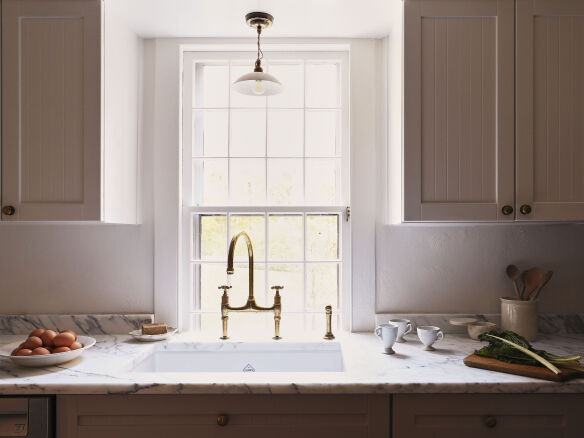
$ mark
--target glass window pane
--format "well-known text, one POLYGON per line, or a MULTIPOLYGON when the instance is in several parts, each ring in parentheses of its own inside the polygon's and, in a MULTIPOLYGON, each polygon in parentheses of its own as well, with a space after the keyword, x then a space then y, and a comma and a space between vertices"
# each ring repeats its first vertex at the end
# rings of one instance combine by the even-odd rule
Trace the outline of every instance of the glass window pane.
POLYGON ((303 157, 303 110, 268 110, 268 156, 273 157, 303 157))
POLYGON ((231 127, 230 138, 230 156, 235 157, 264 157, 266 149, 266 114, 265 110, 232 110, 230 122, 231 127))
POLYGON ((332 305, 335 310, 338 306, 339 274, 339 265, 335 263, 319 263, 315 264, 307 264, 307 289, 306 293, 307 307, 307 311, 324 311, 325 305, 332 305))
POLYGON ((221 297, 221 293, 218 288, 220 285, 224 285, 227 281, 226 266, 222 264, 215 263, 211 264, 194 265, 194 273, 193 277, 194 285, 194 290, 196 290, 196 286, 200 286, 201 306, 201 311, 213 311, 220 312, 221 297))
MULTIPOLYGON (((230 276, 232 288, 229 293, 230 297, 230 305, 235 306, 241 306, 245 304, 247 300, 249 291, 249 263, 238 263, 234 265, 234 274, 230 276)), ((265 283, 265 265, 262 263, 254 263, 254 295, 258 304, 262 306, 267 306, 265 283)))
POLYGON ((228 145, 228 135, 229 129, 228 114, 228 110, 199 110, 193 112, 194 123, 193 126, 193 156, 223 157, 227 157, 228 145))
POLYGON ((293 108, 301 108, 304 104, 304 70, 303 65, 300 61, 299 63, 277 64, 270 63, 268 66, 268 72, 276 77, 283 85, 282 92, 276 95, 268 97, 268 107, 293 108))
POLYGON ((339 114, 337 111, 314 110, 310 111, 306 111, 306 156, 323 157, 331 157, 340 155, 339 114))
POLYGON ((338 215, 334 214, 330 215, 307 215, 306 236, 306 255, 308 260, 333 260, 338 259, 339 253, 339 236, 338 215))
POLYGON ((195 97, 195 107, 212 108, 227 108, 229 100, 229 69, 228 65, 205 65, 198 63, 195 68, 195 85, 194 89, 195 97), (197 96, 197 89, 199 92, 197 96))
POLYGON ((306 107, 319 108, 332 108, 339 107, 339 83, 338 64, 334 63, 320 63, 316 64, 306 64, 306 87, 305 91, 306 101, 306 107))
POLYGON ((303 261, 303 219, 302 215, 269 215, 269 261, 303 261))
MULTIPOLYGON (((264 215, 230 215, 230 239, 240 232, 245 231, 249 236, 252 242, 254 258, 255 261, 261 261, 265 260, 265 219, 264 215)), ((247 247, 244 240, 240 237, 235 250, 235 259, 239 261, 248 261, 247 247)))
POLYGON ((268 199, 270 203, 279 204, 297 205, 301 203, 303 198, 302 163, 302 159, 288 158, 280 159, 268 159, 268 199))
POLYGON ((195 246, 195 250, 193 255, 195 259, 208 260, 215 260, 226 261, 227 253, 227 220, 226 215, 195 215, 193 218, 195 229, 193 235, 195 246), (200 243, 199 248, 196 244, 198 240, 200 243))
POLYGON ((245 74, 253 72, 255 62, 255 58, 244 62, 239 62, 239 61, 231 66, 231 74, 230 87, 231 91, 230 96, 230 107, 247 108, 259 108, 257 107, 266 108, 266 96, 251 96, 240 93, 234 90, 231 86, 238 78, 245 74))
POLYGON ((339 161, 336 159, 306 159, 305 168, 306 176, 305 197, 306 203, 325 204, 332 205, 338 202, 340 191, 340 174, 339 161))
MULTIPOLYGON (((302 264, 269 264, 268 283, 269 287, 276 285, 285 286, 281 292, 282 298, 282 307, 288 312, 298 312, 303 311, 303 290, 303 268, 302 264)), ((274 290, 268 290, 269 301, 273 300, 274 290)))
POLYGON ((228 181, 227 175, 228 169, 227 159, 212 159, 198 160, 193 160, 193 197, 195 205, 219 205, 227 203, 228 199, 228 193, 227 189, 228 181))
POLYGON ((230 173, 230 198, 231 204, 242 205, 257 204, 261 204, 265 203, 266 178, 265 159, 246 158, 240 159, 231 159, 230 173))

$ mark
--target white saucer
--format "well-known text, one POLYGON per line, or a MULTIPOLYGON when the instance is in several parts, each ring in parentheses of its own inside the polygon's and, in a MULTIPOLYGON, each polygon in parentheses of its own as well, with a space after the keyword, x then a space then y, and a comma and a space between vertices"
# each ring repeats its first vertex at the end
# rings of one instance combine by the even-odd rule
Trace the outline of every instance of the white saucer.
POLYGON ((129 332, 129 334, 139 341, 146 342, 150 342, 159 341, 167 339, 176 333, 178 330, 177 328, 169 327, 167 333, 161 334, 150 335, 146 335, 142 334, 141 329, 139 329, 129 332))

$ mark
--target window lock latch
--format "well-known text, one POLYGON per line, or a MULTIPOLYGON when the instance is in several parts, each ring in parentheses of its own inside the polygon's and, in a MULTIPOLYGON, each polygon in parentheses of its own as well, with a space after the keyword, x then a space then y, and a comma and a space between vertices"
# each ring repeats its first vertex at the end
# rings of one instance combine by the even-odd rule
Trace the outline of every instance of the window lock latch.
POLYGON ((350 220, 351 214, 351 208, 352 207, 348 206, 346 208, 346 221, 348 222, 350 220))

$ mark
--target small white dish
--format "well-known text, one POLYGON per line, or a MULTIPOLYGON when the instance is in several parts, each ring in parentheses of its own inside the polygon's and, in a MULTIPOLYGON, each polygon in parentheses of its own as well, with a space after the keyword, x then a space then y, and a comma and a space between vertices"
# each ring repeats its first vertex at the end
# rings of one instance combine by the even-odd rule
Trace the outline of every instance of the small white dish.
POLYGON ((461 318, 453 318, 449 320, 449 324, 456 326, 467 326, 470 324, 477 322, 478 320, 477 318, 467 317, 463 317, 461 318))
POLYGON ((167 333, 161 334, 150 335, 146 335, 142 334, 141 329, 134 330, 128 333, 132 336, 137 340, 143 342, 151 342, 164 340, 169 338, 179 330, 177 328, 169 327, 167 333))
POLYGON ((82 355, 84 351, 92 347, 97 342, 94 338, 86 336, 78 336, 78 340, 83 346, 82 348, 71 351, 46 355, 24 356, 11 356, 11 352, 20 345, 22 341, 13 343, 3 346, 0 350, 0 357, 8 358, 18 365, 28 367, 47 367, 62 364, 70 361, 82 355))

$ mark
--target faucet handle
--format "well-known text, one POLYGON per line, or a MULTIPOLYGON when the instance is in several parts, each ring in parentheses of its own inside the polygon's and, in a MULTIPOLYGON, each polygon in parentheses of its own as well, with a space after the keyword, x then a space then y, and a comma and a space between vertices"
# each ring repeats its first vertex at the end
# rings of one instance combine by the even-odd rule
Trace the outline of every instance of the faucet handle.
POLYGON ((219 290, 223 290, 223 293, 227 293, 228 290, 232 288, 232 286, 224 285, 222 285, 218 287, 219 290))
POLYGON ((271 287, 271 289, 276 291, 276 295, 277 294, 281 291, 280 290, 284 289, 284 286, 275 285, 271 287))

